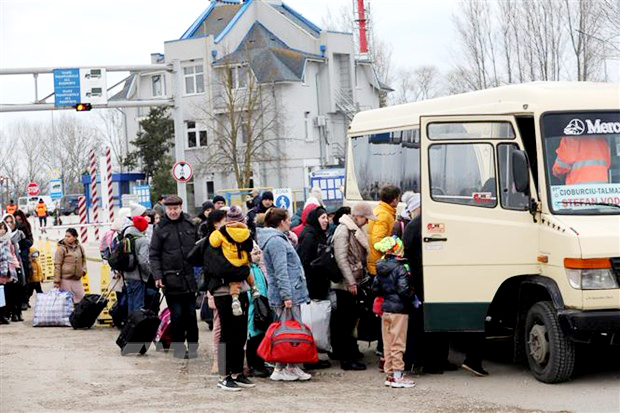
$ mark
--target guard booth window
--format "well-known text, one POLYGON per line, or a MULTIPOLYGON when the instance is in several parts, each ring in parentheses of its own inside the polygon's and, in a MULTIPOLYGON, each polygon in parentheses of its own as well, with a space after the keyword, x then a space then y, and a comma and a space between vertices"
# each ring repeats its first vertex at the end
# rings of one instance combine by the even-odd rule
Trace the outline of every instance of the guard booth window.
POLYGON ((494 154, 493 145, 484 143, 475 144, 434 144, 429 149, 429 160, 431 197, 433 201, 489 208, 497 206, 497 197, 494 154))

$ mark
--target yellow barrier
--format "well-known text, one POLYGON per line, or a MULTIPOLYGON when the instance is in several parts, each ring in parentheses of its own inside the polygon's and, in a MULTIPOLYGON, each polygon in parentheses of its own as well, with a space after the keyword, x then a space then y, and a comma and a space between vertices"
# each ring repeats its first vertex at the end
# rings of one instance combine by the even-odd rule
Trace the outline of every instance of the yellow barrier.
MULTIPOLYGON (((108 297, 108 304, 104 309, 99 316, 97 320, 99 324, 112 326, 112 318, 109 313, 109 311, 112 307, 116 301, 116 296, 115 292, 111 292, 108 297)), ((106 264, 102 263, 101 269, 100 271, 101 289, 102 294, 105 294, 108 290, 108 289, 114 287, 110 285, 110 274, 111 268, 106 264)))

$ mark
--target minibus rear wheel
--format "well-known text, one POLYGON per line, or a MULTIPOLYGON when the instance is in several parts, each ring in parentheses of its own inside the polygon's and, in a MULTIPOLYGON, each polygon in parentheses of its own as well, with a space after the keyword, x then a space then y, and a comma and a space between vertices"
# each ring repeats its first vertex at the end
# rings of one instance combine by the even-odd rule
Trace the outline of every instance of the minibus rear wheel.
POLYGON ((575 344, 562 332, 555 309, 550 301, 542 301, 536 303, 529 309, 526 320, 525 337, 525 348, 529 366, 535 378, 541 382, 550 383, 557 383, 569 380, 573 372, 575 361, 575 344))

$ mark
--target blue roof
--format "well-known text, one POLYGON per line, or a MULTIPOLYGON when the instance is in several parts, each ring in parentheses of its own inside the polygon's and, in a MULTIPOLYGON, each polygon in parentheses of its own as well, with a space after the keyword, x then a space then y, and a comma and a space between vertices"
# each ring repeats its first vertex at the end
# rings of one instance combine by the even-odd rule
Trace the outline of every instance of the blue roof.
POLYGON ((271 4, 272 7, 304 29, 312 35, 318 38, 320 35, 321 29, 305 18, 300 14, 288 6, 283 3, 281 5, 271 4))

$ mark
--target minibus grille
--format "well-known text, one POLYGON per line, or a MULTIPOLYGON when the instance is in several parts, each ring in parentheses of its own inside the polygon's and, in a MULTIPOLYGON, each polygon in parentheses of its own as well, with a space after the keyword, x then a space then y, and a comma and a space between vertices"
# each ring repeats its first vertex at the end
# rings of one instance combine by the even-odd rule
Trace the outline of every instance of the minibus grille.
POLYGON ((618 258, 611 258, 611 262, 612 268, 616 277, 619 285, 620 283, 620 257, 616 257, 618 258))

